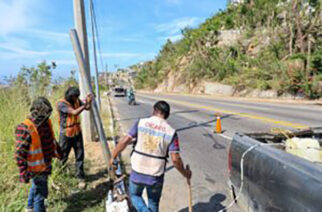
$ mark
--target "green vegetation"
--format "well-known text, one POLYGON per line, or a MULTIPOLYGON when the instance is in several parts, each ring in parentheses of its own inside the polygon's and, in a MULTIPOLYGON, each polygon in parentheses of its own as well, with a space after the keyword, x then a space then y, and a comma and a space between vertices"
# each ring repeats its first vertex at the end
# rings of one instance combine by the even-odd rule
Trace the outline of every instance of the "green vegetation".
MULTIPOLYGON (((51 78, 52 70, 56 67, 55 64, 48 65, 45 61, 34 67, 29 68, 23 67, 17 77, 11 80, 9 88, 0 89, 0 163, 0 203, 0 211, 7 212, 22 211, 26 206, 28 194, 31 183, 27 184, 23 184, 19 182, 19 172, 14 158, 15 144, 15 127, 25 119, 29 114, 30 104, 35 97, 42 95, 48 97, 53 107, 55 107, 56 103, 63 95, 67 87, 73 85, 77 85, 74 76, 74 72, 72 72, 70 77, 64 80, 58 79, 59 83, 53 83, 51 78)), ((89 188, 82 190, 78 190, 78 182, 74 175, 74 161, 67 165, 67 169, 62 171, 58 165, 58 161, 54 159, 53 172, 49 180, 49 198, 47 202, 49 211, 103 211, 104 205, 103 197, 105 197, 107 185, 103 183, 99 184, 96 188, 89 188)), ((58 115, 55 108, 51 117, 54 124, 56 137, 58 140, 58 126, 57 121, 58 115)), ((104 172, 87 176, 89 181, 93 181, 104 176, 104 172)), ((85 160, 85 169, 87 173, 92 165, 90 161, 85 160)))
POLYGON ((171 73, 179 75, 182 82, 188 85, 195 85, 202 80, 207 80, 232 85, 237 91, 249 88, 254 89, 267 90, 272 89, 277 91, 279 95, 286 93, 305 96, 312 99, 322 97, 322 38, 321 34, 322 28, 322 0, 270 0, 245 0, 242 4, 230 4, 225 11, 221 11, 207 20, 196 29, 187 28, 182 30, 183 38, 176 42, 167 41, 162 48, 154 61, 148 62, 141 66, 136 81, 136 87, 140 89, 145 88, 154 89, 171 73))

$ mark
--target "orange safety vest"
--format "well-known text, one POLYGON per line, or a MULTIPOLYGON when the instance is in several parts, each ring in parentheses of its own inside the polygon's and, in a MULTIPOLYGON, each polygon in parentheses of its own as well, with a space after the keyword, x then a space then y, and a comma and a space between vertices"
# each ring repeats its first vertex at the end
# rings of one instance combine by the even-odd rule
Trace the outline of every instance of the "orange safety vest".
MULTIPOLYGON (((66 122, 64 127, 63 125, 63 129, 65 133, 65 136, 69 137, 73 137, 77 135, 81 132, 80 121, 79 115, 75 115, 67 113, 66 122)), ((69 102, 64 99, 61 99, 58 103, 62 102, 70 106, 71 106, 75 109, 79 108, 80 106, 80 104, 78 100, 73 107, 69 102)), ((60 115, 58 120, 59 122, 59 126, 61 126, 61 124, 60 115)), ((60 130, 62 130, 61 127, 60 130)), ((58 110, 58 107, 57 108, 58 110)), ((60 111, 59 112, 60 114, 60 111)))
MULTIPOLYGON (((47 168, 45 163, 42 148, 40 136, 39 137, 38 131, 35 125, 30 119, 26 119, 23 123, 27 126, 31 136, 31 144, 29 149, 27 158, 28 170, 35 173, 44 172, 47 168)), ((48 119, 49 128, 50 128, 53 139, 55 139, 51 121, 52 120, 48 119)), ((57 151, 55 147, 55 156, 57 156, 57 151)))

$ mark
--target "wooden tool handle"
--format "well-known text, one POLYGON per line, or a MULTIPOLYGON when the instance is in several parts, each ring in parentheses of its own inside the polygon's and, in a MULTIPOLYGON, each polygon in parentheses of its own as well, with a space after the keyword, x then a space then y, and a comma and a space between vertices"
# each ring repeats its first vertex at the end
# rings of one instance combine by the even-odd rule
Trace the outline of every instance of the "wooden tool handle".
MULTIPOLYGON (((187 179, 187 181, 189 192, 189 212, 193 212, 192 203, 192 194, 191 183, 190 179, 187 179)), ((186 165, 186 169, 189 170, 190 170, 190 166, 188 165, 186 165)))

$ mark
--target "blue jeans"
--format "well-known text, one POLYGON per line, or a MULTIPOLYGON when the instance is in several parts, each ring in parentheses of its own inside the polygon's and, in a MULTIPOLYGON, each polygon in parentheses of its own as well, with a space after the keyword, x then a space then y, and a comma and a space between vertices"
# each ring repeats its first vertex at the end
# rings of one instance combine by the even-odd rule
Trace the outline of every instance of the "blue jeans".
POLYGON ((138 212, 158 212, 159 210, 159 203, 162 191, 163 183, 158 183, 154 185, 148 185, 135 183, 131 181, 130 180, 129 189, 129 190, 131 201, 133 205, 138 212), (147 189, 148 201, 148 208, 144 201, 142 197, 142 194, 145 187, 147 189))
POLYGON ((38 175, 34 177, 33 176, 32 182, 32 186, 31 186, 28 198, 28 203, 27 208, 30 209, 34 209, 34 212, 45 212, 46 210, 44 202, 48 195, 48 176, 46 175, 38 175))

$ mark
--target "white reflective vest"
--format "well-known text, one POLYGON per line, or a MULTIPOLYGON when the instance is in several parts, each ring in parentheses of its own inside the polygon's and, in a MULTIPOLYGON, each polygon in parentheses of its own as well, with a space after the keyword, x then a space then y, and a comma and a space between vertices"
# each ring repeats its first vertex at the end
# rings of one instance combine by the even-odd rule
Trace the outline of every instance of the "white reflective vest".
POLYGON ((131 162, 132 168, 135 172, 147 175, 154 176, 159 176, 163 175, 165 171, 168 152, 168 148, 172 141, 175 133, 175 131, 164 119, 154 116, 149 118, 141 119, 138 124, 138 133, 137 142, 134 148, 131 158, 131 162))

